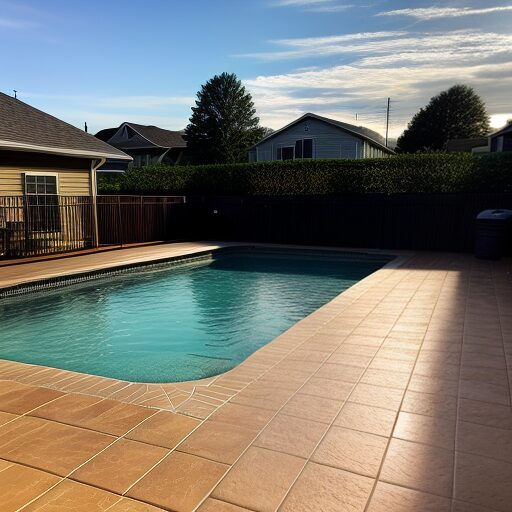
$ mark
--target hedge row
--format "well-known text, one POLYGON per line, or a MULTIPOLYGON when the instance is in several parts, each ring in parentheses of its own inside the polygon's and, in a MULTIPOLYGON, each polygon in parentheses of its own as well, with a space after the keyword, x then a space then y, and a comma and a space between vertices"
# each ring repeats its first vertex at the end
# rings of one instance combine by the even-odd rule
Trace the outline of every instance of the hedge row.
POLYGON ((193 166, 149 166, 141 168, 132 168, 123 175, 99 175, 99 193, 127 193, 187 195, 299 195, 356 193, 367 192, 407 193, 420 192, 512 192, 512 153, 478 155, 459 153, 433 153, 401 155, 379 159, 351 160, 314 160, 225 165, 193 166))

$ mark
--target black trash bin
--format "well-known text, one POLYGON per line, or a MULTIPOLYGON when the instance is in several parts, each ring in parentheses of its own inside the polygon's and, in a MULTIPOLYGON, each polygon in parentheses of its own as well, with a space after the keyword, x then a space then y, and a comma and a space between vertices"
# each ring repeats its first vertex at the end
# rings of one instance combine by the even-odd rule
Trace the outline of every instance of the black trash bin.
POLYGON ((505 209, 484 210, 477 216, 476 227, 475 254, 478 259, 498 260, 502 257, 509 238, 512 225, 512 210, 505 209))

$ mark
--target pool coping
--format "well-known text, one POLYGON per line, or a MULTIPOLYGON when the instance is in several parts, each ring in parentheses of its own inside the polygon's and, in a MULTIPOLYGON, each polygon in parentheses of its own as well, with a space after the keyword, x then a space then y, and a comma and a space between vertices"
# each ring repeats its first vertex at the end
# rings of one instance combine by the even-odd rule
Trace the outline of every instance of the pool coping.
POLYGON ((293 325, 284 332, 261 347, 233 368, 218 375, 199 380, 163 383, 135 382, 40 365, 0 359, 0 379, 8 379, 70 393, 85 394, 158 409, 167 410, 201 419, 208 417, 236 394, 266 373, 271 368, 260 367, 258 360, 269 352, 279 352, 275 365, 286 357, 301 343, 314 334, 311 330, 321 317, 327 315, 333 304, 345 299, 351 303, 386 272, 403 266, 415 253, 403 251, 391 251, 372 249, 254 243, 220 243, 200 242, 208 246, 200 245, 194 250, 187 249, 185 253, 151 259, 145 259, 124 264, 107 265, 96 269, 66 273, 62 275, 32 280, 6 287, 0 287, 0 292, 13 290, 16 297, 18 289, 21 293, 31 293, 39 285, 41 290, 51 287, 57 283, 74 283, 111 274, 140 269, 145 267, 206 258, 217 252, 227 249, 254 248, 340 253, 355 253, 393 257, 393 259, 293 325))

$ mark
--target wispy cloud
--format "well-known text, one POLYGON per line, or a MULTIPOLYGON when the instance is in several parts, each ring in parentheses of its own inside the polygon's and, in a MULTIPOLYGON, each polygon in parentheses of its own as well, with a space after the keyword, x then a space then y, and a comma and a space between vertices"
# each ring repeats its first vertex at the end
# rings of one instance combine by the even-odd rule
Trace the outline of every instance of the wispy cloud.
POLYGON ((354 4, 349 4, 339 3, 335 0, 276 0, 272 5, 275 7, 296 7, 309 12, 328 13, 341 12, 356 7, 354 4))
POLYGON ((277 40, 272 43, 286 48, 272 51, 238 55, 238 57, 252 58, 262 61, 276 61, 314 57, 320 58, 336 55, 347 55, 368 56, 365 64, 374 66, 383 63, 387 65, 394 61, 408 60, 416 62, 433 61, 446 58, 453 59, 473 58, 497 54, 508 53, 512 45, 512 34, 505 34, 472 30, 460 30, 448 32, 433 32, 411 33, 403 31, 360 33, 311 38, 277 40))
POLYGON ((384 31, 378 32, 359 33, 318 37, 314 37, 291 39, 274 40, 269 42, 277 45, 287 47, 292 49, 253 53, 236 55, 238 57, 249 58, 253 58, 264 61, 273 61, 302 58, 319 55, 324 56, 336 54, 352 53, 366 47, 367 45, 377 47, 381 45, 383 39, 391 38, 395 38, 406 35, 408 32, 398 31, 384 31))
POLYGON ((37 26, 37 23, 28 20, 20 19, 14 19, 10 18, 0 17, 0 27, 6 29, 28 29, 37 26))
POLYGON ((335 0, 276 0, 272 5, 279 7, 285 7, 292 6, 305 7, 315 5, 332 3, 335 0))
POLYGON ((312 38, 278 40, 273 42, 286 49, 264 54, 264 60, 271 60, 314 55, 317 66, 312 69, 303 69, 281 74, 262 75, 245 82, 253 94, 263 123, 275 128, 283 125, 307 111, 312 111, 349 122, 355 122, 355 113, 359 113, 359 122, 379 131, 383 131, 385 97, 392 96, 391 132, 394 137, 401 132, 411 117, 433 95, 455 83, 464 82, 477 88, 487 102, 491 115, 509 111, 510 80, 504 78, 512 76, 512 34, 471 30, 457 30, 448 32, 402 32, 361 33, 312 38), (341 55, 348 63, 327 67, 319 65, 320 59, 329 55, 341 55))
POLYGON ((402 16, 411 17, 420 20, 429 20, 443 18, 450 18, 466 16, 479 15, 512 11, 512 5, 507 6, 498 6, 481 8, 463 7, 436 7, 436 6, 424 8, 410 8, 386 11, 377 13, 376 16, 402 16))

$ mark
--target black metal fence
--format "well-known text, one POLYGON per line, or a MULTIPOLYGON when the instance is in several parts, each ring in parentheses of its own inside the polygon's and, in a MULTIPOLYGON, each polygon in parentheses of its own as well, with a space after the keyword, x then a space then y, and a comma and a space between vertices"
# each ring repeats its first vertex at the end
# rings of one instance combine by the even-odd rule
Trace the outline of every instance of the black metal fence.
POLYGON ((92 246, 93 236, 93 211, 92 198, 87 196, 27 195, 29 196, 0 196, 0 257, 17 258, 15 257, 34 256, 83 249, 92 246))
MULTIPOLYGON (((94 207, 93 198, 87 196, 28 195, 26 196, 0 196, 0 258, 16 258, 74 251, 93 247, 95 239, 94 207)), ((185 198, 181 196, 98 196, 97 201, 98 245, 119 245, 166 240, 185 237, 187 232, 192 230, 188 228, 188 219, 193 217, 186 212, 185 198)))
MULTIPOLYGON (((512 194, 357 194, 335 196, 193 197, 171 196, 97 196, 98 245, 114 245, 184 239, 206 239, 390 249, 472 252, 474 246, 475 218, 481 210, 493 208, 512 208, 512 194)), ((12 258, 78 250, 91 247, 95 239, 92 198, 74 196, 0 197, 0 257, 12 258)))
POLYGON ((185 196, 149 196, 111 195, 111 196, 97 196, 98 227, 99 245, 119 245, 159 241, 182 238, 186 236, 185 229, 186 223, 184 218, 186 207, 185 196))

